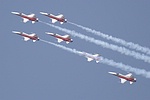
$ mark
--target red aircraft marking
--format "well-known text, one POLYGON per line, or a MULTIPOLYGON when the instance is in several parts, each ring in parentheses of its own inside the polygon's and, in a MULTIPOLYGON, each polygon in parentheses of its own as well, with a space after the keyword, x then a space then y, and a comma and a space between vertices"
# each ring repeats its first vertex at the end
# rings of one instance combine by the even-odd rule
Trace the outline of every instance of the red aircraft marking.
POLYGON ((23 15, 19 15, 22 17, 28 19, 32 21, 36 21, 37 19, 34 17, 30 17, 23 15))

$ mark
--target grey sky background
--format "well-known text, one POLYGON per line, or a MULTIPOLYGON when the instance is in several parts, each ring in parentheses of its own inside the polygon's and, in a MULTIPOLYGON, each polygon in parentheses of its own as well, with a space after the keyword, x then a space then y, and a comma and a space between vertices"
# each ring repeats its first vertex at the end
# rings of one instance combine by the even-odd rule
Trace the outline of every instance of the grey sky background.
MULTIPOLYGON (((45 32, 53 32, 63 35, 67 34, 65 33, 46 25, 39 23, 32 24, 31 22, 23 23, 21 18, 10 13, 14 11, 22 12, 26 14, 34 13, 41 20, 45 22, 51 23, 51 19, 40 14, 40 11, 51 13, 55 15, 62 13, 66 17, 68 21, 99 31, 103 33, 142 45, 150 48, 149 37, 150 15, 149 8, 150 1, 146 0, 73 0, 58 1, 52 0, 41 0, 35 1, 27 0, 23 1, 17 0, 1 0, 0 5, 1 18, 0 19, 1 24, 0 37, 0 44, 1 48, 0 57, 0 99, 3 100, 69 100, 117 100, 148 100, 150 97, 149 93, 150 79, 142 76, 133 74, 137 79, 137 82, 131 85, 127 81, 125 84, 121 84, 118 78, 107 73, 110 71, 119 72, 123 74, 129 73, 111 66, 99 63, 98 65, 95 61, 87 62, 85 58, 66 51, 49 44, 44 43, 40 41, 34 43, 31 41, 24 42, 22 37, 12 33, 13 30, 26 32, 27 33, 35 33, 42 39, 56 43, 57 43, 56 39, 45 34, 45 32)), ((67 45, 66 43, 62 42, 60 44, 70 48, 74 48, 80 51, 84 51, 93 54, 98 53, 107 58, 112 59, 116 62, 121 62, 136 68, 144 69, 150 71, 149 63, 126 56, 115 51, 110 50, 78 38, 72 36, 74 42, 67 45)), ((107 40, 87 32, 79 28, 68 23, 63 24, 55 23, 58 26, 79 32, 85 35, 90 36, 103 41, 120 46, 119 44, 107 40)))

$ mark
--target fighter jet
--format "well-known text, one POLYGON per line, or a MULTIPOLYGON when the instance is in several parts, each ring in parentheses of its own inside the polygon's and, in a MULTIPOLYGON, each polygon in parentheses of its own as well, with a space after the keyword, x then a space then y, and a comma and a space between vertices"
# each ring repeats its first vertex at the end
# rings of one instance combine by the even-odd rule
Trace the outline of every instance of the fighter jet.
POLYGON ((96 60, 96 62, 97 64, 100 60, 100 55, 98 54, 94 54, 94 55, 84 52, 80 52, 81 55, 86 57, 88 62, 93 61, 91 60, 96 60))
POLYGON ((38 18, 36 18, 35 14, 25 15, 24 13, 12 12, 11 13, 19 16, 23 18, 23 22, 25 23, 30 20, 31 22, 32 20, 32 23, 38 22, 38 18))
POLYGON ((107 72, 118 77, 122 80, 121 81, 122 84, 126 82, 126 81, 130 81, 130 84, 133 84, 133 82, 136 82, 136 77, 135 79, 132 75, 132 73, 126 74, 128 75, 123 75, 119 73, 111 72, 107 72))
POLYGON ((58 40, 58 44, 59 43, 63 41, 66 41, 67 44, 71 42, 73 42, 73 41, 69 35, 66 35, 62 36, 58 34, 46 32, 45 33, 54 37, 58 40))
POLYGON ((12 31, 13 33, 23 36, 25 42, 26 41, 27 41, 31 39, 32 41, 33 39, 33 43, 34 42, 39 40, 39 38, 35 33, 29 34, 27 34, 23 32, 12 31))
POLYGON ((47 16, 52 19, 52 23, 54 23, 58 21, 62 24, 67 22, 67 18, 66 20, 62 14, 60 14, 56 16, 55 15, 43 12, 40 12, 41 14, 47 16))

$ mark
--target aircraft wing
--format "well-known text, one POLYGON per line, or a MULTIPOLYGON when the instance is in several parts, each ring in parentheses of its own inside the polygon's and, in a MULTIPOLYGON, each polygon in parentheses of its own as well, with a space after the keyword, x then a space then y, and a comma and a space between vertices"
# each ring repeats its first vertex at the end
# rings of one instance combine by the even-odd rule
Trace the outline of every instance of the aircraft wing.
POLYGON ((31 39, 27 37, 24 37, 24 41, 27 41, 31 39))
POLYGON ((29 17, 35 17, 35 14, 29 14, 31 15, 26 15, 29 17))
POLYGON ((26 23, 28 20, 29 22, 29 19, 23 18, 23 22, 26 23))
POLYGON ((120 77, 121 81, 122 84, 126 82, 127 80, 121 78, 120 77))
POLYGON ((130 73, 124 76, 128 77, 131 77, 132 75, 132 73, 130 73))
POLYGON ((97 57, 99 56, 99 54, 95 54, 92 56, 97 57))
POLYGON ((93 60, 92 58, 88 58, 87 56, 87 61, 89 61, 89 62, 93 60))
POLYGON ((56 19, 52 19, 52 23, 54 23, 58 21, 56 19))
POLYGON ((59 18, 62 18, 64 16, 61 14, 56 16, 59 18))
POLYGON ((62 37, 66 38, 70 38, 70 36, 69 35, 65 35, 62 37))
POLYGON ((58 42, 59 43, 63 41, 62 39, 57 38, 58 42))
POLYGON ((35 36, 37 34, 34 33, 32 34, 28 35, 30 36, 35 36))

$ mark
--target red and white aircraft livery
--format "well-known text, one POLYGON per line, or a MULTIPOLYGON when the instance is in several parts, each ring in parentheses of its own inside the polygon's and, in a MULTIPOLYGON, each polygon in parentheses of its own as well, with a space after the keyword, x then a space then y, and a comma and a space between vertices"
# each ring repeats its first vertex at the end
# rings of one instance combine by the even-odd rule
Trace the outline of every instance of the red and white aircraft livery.
POLYGON ((39 40, 39 38, 36 34, 32 33, 34 34, 27 34, 23 32, 12 31, 13 33, 23 36, 25 42, 26 41, 27 41, 31 39, 32 41, 33 39, 33 43, 34 42, 39 40))
POLYGON ((126 82, 126 81, 130 81, 130 84, 133 84, 133 82, 136 82, 136 77, 135 79, 132 75, 132 73, 126 74, 128 75, 123 75, 119 73, 111 72, 107 72, 118 77, 122 80, 121 81, 122 84, 126 82))
POLYGON ((49 17, 52 19, 52 23, 54 23, 58 21, 62 24, 67 22, 67 18, 66 20, 62 14, 55 16, 55 15, 43 12, 40 12, 41 14, 49 17))
POLYGON ((71 42, 73 42, 73 40, 69 37, 71 36, 67 35, 62 36, 58 34, 46 32, 45 33, 50 35, 54 37, 56 37, 56 39, 58 40, 58 44, 59 43, 63 41, 66 41, 67 44, 71 42))
POLYGON ((22 13, 15 12, 11 12, 11 13, 19 16, 23 18, 23 22, 25 23, 30 20, 31 22, 32 20, 32 23, 38 22, 38 18, 36 18, 35 14, 26 15, 22 13))
POLYGON ((88 62, 93 61, 91 60, 96 60, 96 62, 97 64, 100 60, 100 55, 98 54, 94 54, 94 55, 84 52, 80 52, 81 55, 86 57, 88 62))

